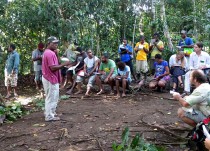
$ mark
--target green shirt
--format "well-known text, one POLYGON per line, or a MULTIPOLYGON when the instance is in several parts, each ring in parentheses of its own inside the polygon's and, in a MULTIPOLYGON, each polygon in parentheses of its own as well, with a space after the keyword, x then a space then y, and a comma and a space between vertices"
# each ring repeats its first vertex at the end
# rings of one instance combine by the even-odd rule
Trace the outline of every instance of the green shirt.
POLYGON ((103 63, 103 61, 100 65, 99 71, 100 70, 106 72, 106 76, 107 75, 109 74, 111 69, 114 68, 114 70, 113 74, 116 75, 117 75, 117 70, 116 65, 114 61, 110 59, 109 58, 107 63, 103 63))
POLYGON ((202 84, 194 90, 192 94, 189 96, 185 97, 185 101, 189 104, 190 104, 190 106, 197 110, 200 110, 205 116, 209 116, 210 114, 210 85, 208 83, 204 83, 202 84))

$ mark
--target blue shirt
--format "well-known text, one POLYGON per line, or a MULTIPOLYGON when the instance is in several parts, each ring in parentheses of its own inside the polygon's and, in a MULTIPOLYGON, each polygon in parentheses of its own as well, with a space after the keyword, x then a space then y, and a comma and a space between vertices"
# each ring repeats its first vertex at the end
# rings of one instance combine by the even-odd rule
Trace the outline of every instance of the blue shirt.
POLYGON ((5 68, 8 74, 11 74, 13 69, 15 73, 18 73, 19 63, 20 62, 19 55, 15 49, 14 51, 9 53, 8 58, 7 56, 6 64, 5 68))
POLYGON ((187 37, 183 40, 182 38, 179 42, 179 46, 183 46, 188 45, 188 46, 193 44, 193 40, 189 37, 187 37))
POLYGON ((125 76, 127 72, 129 72, 127 80, 130 82, 131 82, 131 74, 130 67, 126 65, 123 71, 121 71, 118 67, 118 74, 121 76, 125 76))
POLYGON ((129 53, 127 53, 121 54, 119 53, 121 53, 121 49, 119 48, 126 48, 128 51, 132 53, 133 51, 132 47, 131 46, 127 44, 126 46, 122 45, 119 46, 118 53, 121 55, 120 56, 122 62, 127 62, 131 60, 131 57, 129 53))
POLYGON ((159 64, 156 62, 154 63, 155 71, 155 78, 165 73, 166 72, 165 67, 168 66, 168 62, 164 60, 159 64))

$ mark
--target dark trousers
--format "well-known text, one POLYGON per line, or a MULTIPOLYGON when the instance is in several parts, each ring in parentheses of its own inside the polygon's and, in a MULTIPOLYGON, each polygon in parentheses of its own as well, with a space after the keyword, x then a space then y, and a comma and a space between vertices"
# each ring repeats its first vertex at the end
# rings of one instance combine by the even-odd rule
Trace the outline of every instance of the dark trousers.
MULTIPOLYGON (((134 72, 133 67, 132 59, 124 63, 130 67, 131 74, 134 76, 135 76, 134 72)), ((134 78, 135 80, 135 77, 134 78)))
POLYGON ((173 67, 170 71, 173 77, 173 79, 172 77, 174 84, 175 82, 178 87, 178 77, 184 75, 185 74, 185 70, 183 68, 179 67, 173 67))

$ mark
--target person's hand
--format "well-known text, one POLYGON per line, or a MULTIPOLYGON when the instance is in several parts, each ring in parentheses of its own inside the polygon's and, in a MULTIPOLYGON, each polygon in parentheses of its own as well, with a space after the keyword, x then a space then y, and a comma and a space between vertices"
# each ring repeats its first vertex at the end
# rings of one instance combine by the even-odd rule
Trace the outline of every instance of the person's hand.
POLYGON ((67 61, 65 62, 61 65, 66 66, 70 65, 70 61, 67 61))
POLYGON ((204 66, 199 67, 199 69, 205 69, 206 67, 206 65, 202 65, 204 66))
POLYGON ((16 73, 13 69, 12 71, 12 75, 14 75, 16 73))
POLYGON ((206 138, 204 142, 205 147, 209 150, 210 150, 210 139, 206 138))
POLYGON ((122 77, 120 76, 116 76, 115 79, 120 79, 122 77))
POLYGON ((179 100, 181 97, 181 96, 178 92, 174 92, 176 93, 173 93, 173 97, 175 100, 179 100))
POLYGON ((102 75, 106 75, 106 72, 104 71, 101 72, 102 75))
POLYGON ((91 75, 89 73, 85 73, 85 76, 88 77, 91 75))
POLYGON ((157 46, 157 42, 154 42, 154 46, 157 46))
POLYGON ((109 78, 107 78, 103 81, 106 83, 108 82, 109 78))

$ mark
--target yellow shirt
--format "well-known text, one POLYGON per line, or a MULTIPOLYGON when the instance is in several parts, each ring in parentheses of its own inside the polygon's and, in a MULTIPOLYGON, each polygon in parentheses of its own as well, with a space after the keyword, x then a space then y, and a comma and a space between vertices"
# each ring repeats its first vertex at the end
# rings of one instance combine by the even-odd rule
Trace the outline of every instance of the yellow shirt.
POLYGON ((136 57, 136 60, 147 60, 147 54, 143 49, 143 47, 147 49, 148 51, 149 49, 149 44, 146 42, 145 41, 142 45, 140 42, 138 42, 135 47, 142 47, 142 49, 138 50, 136 57))
MULTIPOLYGON (((156 54, 161 54, 163 53, 159 51, 156 46, 153 46, 153 49, 151 53, 151 58, 154 59, 156 54)), ((159 41, 157 44, 158 47, 160 48, 164 48, 164 45, 162 41, 159 41)))

